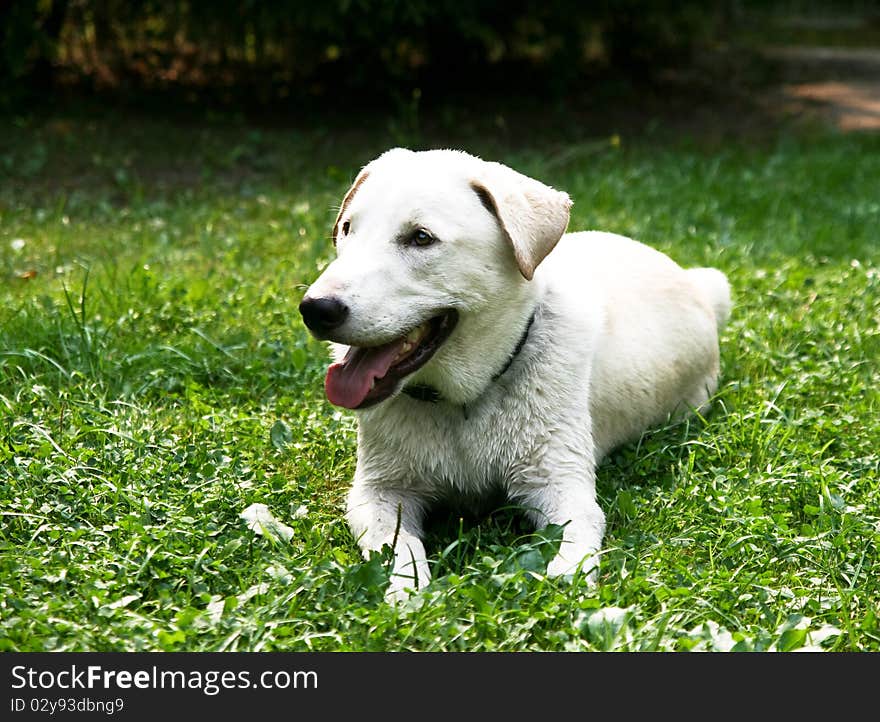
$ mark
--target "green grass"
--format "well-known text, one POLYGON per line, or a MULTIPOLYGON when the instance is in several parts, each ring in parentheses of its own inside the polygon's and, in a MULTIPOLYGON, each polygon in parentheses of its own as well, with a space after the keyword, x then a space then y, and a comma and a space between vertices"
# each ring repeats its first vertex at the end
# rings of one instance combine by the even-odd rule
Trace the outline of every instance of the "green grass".
POLYGON ((478 133, 436 139, 496 158, 569 191, 575 201, 571 229, 601 228, 635 236, 671 254, 682 265, 714 264, 730 275, 737 304, 722 341, 723 377, 715 411, 704 421, 653 431, 616 453, 600 468, 598 490, 609 519, 601 581, 596 589, 543 577, 560 530, 532 531, 514 508, 471 520, 438 514, 428 540, 436 581, 403 607, 386 606, 387 556, 363 561, 343 519, 344 496, 354 469, 355 420, 323 399, 324 348, 308 338, 295 309, 304 289, 333 252, 327 238, 335 207, 360 164, 400 139, 400 133, 260 130, 197 127, 127 119, 56 118, 2 123, 0 142, 0 650, 586 650, 785 649, 880 650, 880 402, 880 136, 814 133, 708 147, 663 137, 522 145, 478 133), (239 514, 260 502, 293 531, 290 539, 252 533, 239 514))

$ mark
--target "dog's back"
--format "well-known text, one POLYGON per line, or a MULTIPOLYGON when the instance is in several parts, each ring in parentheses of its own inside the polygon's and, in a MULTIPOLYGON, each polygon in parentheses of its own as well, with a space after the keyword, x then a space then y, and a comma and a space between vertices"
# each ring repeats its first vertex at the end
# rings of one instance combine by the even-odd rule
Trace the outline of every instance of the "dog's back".
POLYGON ((667 256, 634 240, 604 232, 567 233, 543 266, 546 283, 562 285, 561 293, 581 298, 584 310, 580 317, 592 314, 597 303, 601 306, 601 322, 593 331, 591 357, 584 362, 593 364, 590 393, 594 438, 598 458, 618 444, 637 437, 648 426, 697 410, 705 410, 708 400, 716 390, 719 365, 717 333, 729 316, 731 306, 729 285, 724 274, 714 268, 683 269, 667 256))

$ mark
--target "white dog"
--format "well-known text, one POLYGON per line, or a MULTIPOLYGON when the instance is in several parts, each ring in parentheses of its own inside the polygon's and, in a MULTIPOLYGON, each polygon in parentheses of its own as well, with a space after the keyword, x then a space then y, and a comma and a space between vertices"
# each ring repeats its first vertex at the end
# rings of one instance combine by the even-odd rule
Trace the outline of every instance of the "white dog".
POLYGON ((730 290, 724 274, 712 268, 683 269, 665 255, 635 241, 605 232, 566 233, 571 202, 567 195, 501 165, 448 149, 417 152, 394 148, 365 166, 344 198, 332 233, 338 256, 308 290, 299 308, 313 335, 332 342, 336 361, 327 372, 325 389, 331 403, 359 411, 357 468, 348 499, 348 522, 364 552, 392 545, 395 559, 388 596, 395 599, 429 582, 430 572, 421 538, 424 511, 435 499, 450 495, 472 496, 498 485, 525 507, 535 525, 565 524, 560 550, 547 569, 552 576, 582 571, 594 578, 606 520, 594 494, 597 462, 616 444, 637 437, 651 425, 705 406, 716 388, 719 369, 718 332, 731 312, 730 290))

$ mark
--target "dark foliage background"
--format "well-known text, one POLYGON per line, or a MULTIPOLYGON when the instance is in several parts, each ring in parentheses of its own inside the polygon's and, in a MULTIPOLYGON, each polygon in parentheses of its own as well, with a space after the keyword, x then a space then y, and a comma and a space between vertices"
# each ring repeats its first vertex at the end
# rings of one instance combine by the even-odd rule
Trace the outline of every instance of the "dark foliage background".
POLYGON ((212 93, 220 100, 244 89, 256 102, 267 103, 290 97, 345 103, 347 97, 409 97, 414 88, 484 90, 488 86, 530 86, 549 95, 562 93, 585 75, 611 68, 649 72, 667 64, 684 62, 697 46, 715 41, 742 10, 742 2, 602 0, 598 2, 511 0, 281 0, 273 3, 248 0, 16 0, 0 5, 3 48, 0 76, 8 87, 27 83, 32 88, 62 83, 96 91, 184 88, 212 93))
POLYGON ((295 0, 215 0, 7 0, 0 3, 0 103, 9 106, 46 96, 46 90, 140 99, 151 97, 205 106, 241 104, 268 109, 281 104, 305 110, 312 108, 382 107, 389 102, 398 111, 425 95, 440 102, 490 94, 527 94, 531 98, 557 99, 597 79, 624 78, 650 83, 671 68, 690 68, 701 53, 728 46, 745 24, 760 25, 766 14, 818 14, 832 18, 838 13, 880 17, 877 3, 863 0, 775 0, 604 0, 580 2, 576 0, 295 0))

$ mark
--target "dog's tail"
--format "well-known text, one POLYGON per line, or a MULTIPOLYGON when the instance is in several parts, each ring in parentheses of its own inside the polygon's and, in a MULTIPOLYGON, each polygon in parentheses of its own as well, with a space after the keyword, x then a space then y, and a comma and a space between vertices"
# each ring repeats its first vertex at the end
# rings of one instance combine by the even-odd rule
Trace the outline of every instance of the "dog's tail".
POLYGON ((730 316, 732 306, 730 285, 724 273, 714 268, 705 267, 688 269, 687 271, 692 281, 710 304, 714 311, 719 332, 724 327, 730 316))

